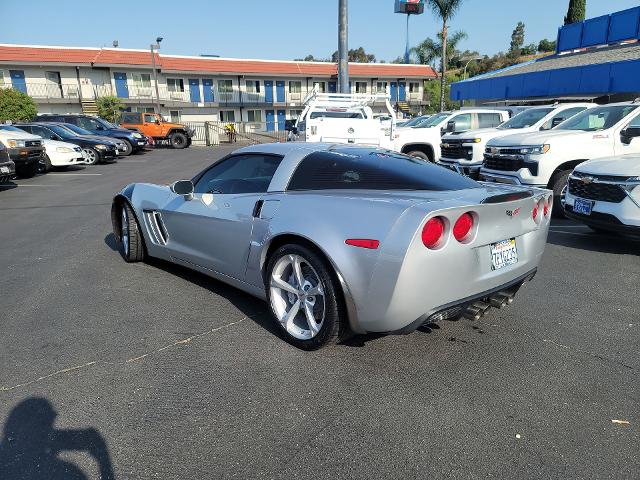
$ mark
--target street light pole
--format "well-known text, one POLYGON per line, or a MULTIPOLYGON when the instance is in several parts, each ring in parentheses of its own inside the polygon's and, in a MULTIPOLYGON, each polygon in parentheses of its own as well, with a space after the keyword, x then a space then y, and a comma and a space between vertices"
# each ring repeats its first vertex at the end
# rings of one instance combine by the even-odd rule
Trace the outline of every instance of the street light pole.
POLYGON ((159 95, 159 90, 157 74, 156 63, 154 49, 159 50, 160 46, 160 42, 164 39, 161 37, 157 37, 156 44, 151 44, 150 47, 152 64, 154 83, 155 84, 156 102, 157 113, 161 115, 161 111, 159 95))
POLYGON ((338 50, 339 54, 338 73, 339 93, 350 93, 349 88, 348 55, 348 0, 339 0, 339 19, 338 50))

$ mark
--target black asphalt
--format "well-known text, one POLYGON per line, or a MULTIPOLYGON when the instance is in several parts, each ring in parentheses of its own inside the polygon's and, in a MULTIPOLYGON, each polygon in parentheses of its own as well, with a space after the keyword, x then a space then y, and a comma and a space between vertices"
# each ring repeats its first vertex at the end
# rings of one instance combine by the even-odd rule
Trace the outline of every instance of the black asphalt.
MULTIPOLYGON (((55 173, 17 182, 18 188, 0 188, 0 429, 0 479, 89 479, 112 468, 117 479, 318 478, 638 478, 640 474, 640 243, 613 236, 600 236, 573 222, 555 222, 538 276, 521 290, 512 307, 493 311, 478 322, 443 322, 438 329, 401 336, 366 336, 310 354, 294 349, 275 334, 265 304, 209 278, 160 262, 128 264, 121 259, 111 234, 110 209, 112 195, 130 181, 166 182, 189 177, 229 150, 192 148, 184 151, 161 150, 122 159, 116 164, 55 173)), ((438 272, 424 272, 424 287, 438 280, 438 272)))

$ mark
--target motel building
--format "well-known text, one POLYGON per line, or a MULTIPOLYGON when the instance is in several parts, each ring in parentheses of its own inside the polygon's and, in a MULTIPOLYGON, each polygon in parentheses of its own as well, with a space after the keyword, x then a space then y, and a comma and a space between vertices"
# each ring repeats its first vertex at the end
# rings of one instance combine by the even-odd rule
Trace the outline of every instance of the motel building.
MULTIPOLYGON (((315 88, 322 92, 337 92, 337 65, 332 63, 219 58, 215 57, 166 55, 155 53, 160 114, 168 120, 186 122, 247 122, 264 123, 268 129, 284 129, 285 120, 297 118, 301 111, 304 97, 315 88)), ((97 114, 96 100, 102 96, 118 96, 129 111, 156 112, 156 91, 150 51, 113 48, 62 47, 0 44, 0 88, 14 88, 29 94, 37 104, 39 113, 74 113, 97 114)), ((424 94, 424 82, 436 78, 437 74, 431 66, 373 63, 350 63, 349 68, 352 93, 385 93, 391 95, 391 103, 400 113, 419 113, 427 104, 424 94)), ((374 111, 384 112, 384 104, 374 105, 374 111)))

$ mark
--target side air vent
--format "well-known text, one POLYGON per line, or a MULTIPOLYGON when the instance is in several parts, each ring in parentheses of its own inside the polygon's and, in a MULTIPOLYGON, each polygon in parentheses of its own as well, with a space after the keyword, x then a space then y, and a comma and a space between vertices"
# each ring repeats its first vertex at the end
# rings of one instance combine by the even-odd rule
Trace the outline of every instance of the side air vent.
POLYGON ((168 238, 168 234, 164 225, 160 212, 153 210, 145 210, 144 215, 145 223, 152 243, 162 246, 166 245, 168 238))

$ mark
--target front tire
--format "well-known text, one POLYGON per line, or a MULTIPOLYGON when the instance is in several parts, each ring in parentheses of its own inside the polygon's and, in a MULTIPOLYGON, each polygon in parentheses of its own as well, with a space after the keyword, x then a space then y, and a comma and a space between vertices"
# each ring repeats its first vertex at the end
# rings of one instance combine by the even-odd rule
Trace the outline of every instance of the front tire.
POLYGON ((39 162, 38 169, 40 173, 45 173, 49 172, 52 168, 52 165, 49 157, 45 154, 42 158, 41 162, 39 162))
POLYGON ((332 343, 336 343, 344 332, 346 318, 339 289, 331 268, 326 261, 309 248, 295 244, 287 244, 277 249, 271 256, 267 264, 265 280, 267 297, 273 316, 290 344, 304 350, 315 350, 332 343))
POLYGON ((100 155, 98 151, 92 148, 84 148, 83 151, 85 154, 85 158, 88 165, 94 165, 98 163, 100 159, 100 155))
POLYGON ((416 151, 411 151, 406 154, 412 157, 417 158, 428 161, 432 161, 431 160, 427 154, 421 151, 420 151, 414 150, 416 151))
POLYGON ((126 262, 132 263, 144 260, 144 246, 138 223, 134 214, 129 204, 125 203, 121 206, 120 213, 120 239, 121 253, 126 262))
POLYGON ((122 141, 125 145, 125 151, 121 152, 121 155, 124 156, 128 156, 132 154, 133 152, 133 145, 128 140, 124 139, 122 139, 122 141))
POLYGON ((188 139, 186 135, 182 133, 178 132, 174 133, 170 136, 170 138, 171 146, 176 149, 182 149, 187 147, 188 145, 188 139))
POLYGON ((549 184, 549 188, 553 190, 553 215, 557 218, 567 218, 564 212, 564 207, 562 203, 563 197, 563 191, 567 183, 570 171, 561 171, 555 173, 552 177, 549 184))

